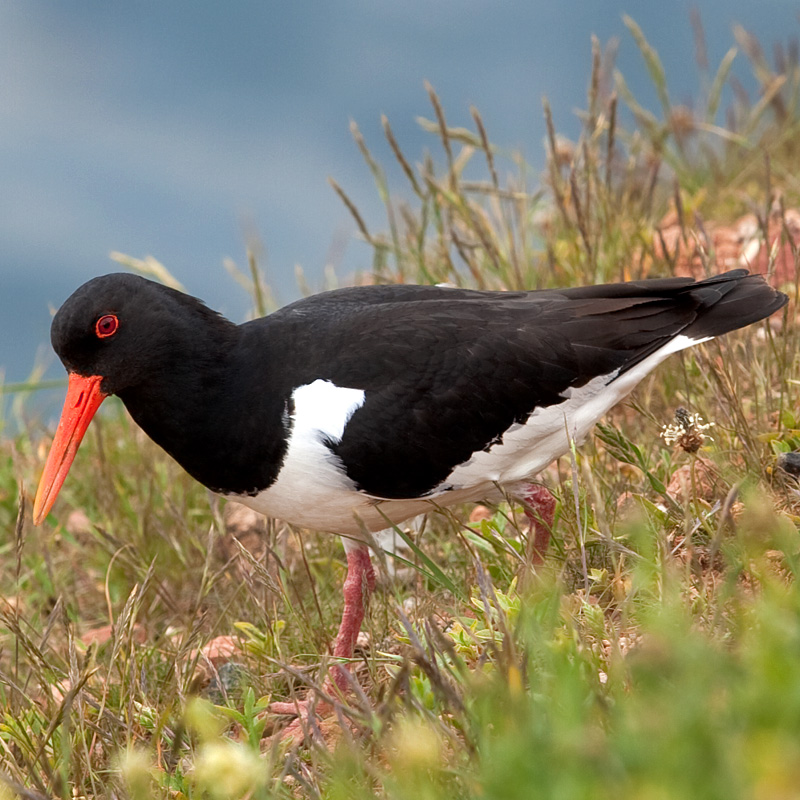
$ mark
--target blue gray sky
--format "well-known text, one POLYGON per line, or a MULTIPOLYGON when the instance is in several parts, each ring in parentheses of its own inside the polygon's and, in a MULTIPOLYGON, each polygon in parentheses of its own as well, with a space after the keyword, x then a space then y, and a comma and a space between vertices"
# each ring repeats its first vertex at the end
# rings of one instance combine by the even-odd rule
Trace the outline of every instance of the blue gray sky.
POLYGON ((301 265, 312 286, 320 286, 324 265, 333 258, 340 275, 369 267, 370 250, 356 239, 350 217, 328 185, 330 175, 345 188, 375 228, 384 219, 371 177, 351 139, 348 122, 355 119, 379 159, 396 175, 380 130, 380 115, 386 113, 405 152, 416 162, 429 147, 439 159, 435 140, 420 130, 415 118, 432 115, 422 81, 433 83, 453 124, 470 125, 469 105, 478 106, 494 143, 521 150, 537 170, 543 164, 541 97, 549 96, 559 130, 576 133, 575 108, 583 107, 590 67, 590 36, 620 39, 618 65, 635 93, 655 105, 641 56, 621 20, 625 12, 636 19, 661 56, 675 101, 690 101, 699 86, 688 10, 700 8, 713 66, 734 42, 731 25, 738 21, 770 45, 798 34, 797 3, 786 0, 702 0, 698 2, 493 0, 349 0, 279 3, 254 0, 99 3, 71 0, 0 0, 0 364, 9 382, 26 378, 37 356, 50 364, 49 376, 63 374, 49 348, 49 315, 83 280, 118 268, 108 257, 111 250, 160 259, 190 291, 240 322, 250 302, 221 266, 227 257, 243 265, 248 236, 256 231, 264 245, 267 276, 281 302, 296 299, 295 266, 301 265))

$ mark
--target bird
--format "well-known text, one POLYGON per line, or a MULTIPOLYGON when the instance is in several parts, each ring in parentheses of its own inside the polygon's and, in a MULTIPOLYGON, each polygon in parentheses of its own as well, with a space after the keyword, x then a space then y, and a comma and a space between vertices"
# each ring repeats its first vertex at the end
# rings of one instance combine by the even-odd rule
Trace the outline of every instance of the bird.
POLYGON ((35 497, 34 522, 39 525, 50 512, 92 418, 106 397, 118 395, 135 422, 194 478, 214 492, 294 525, 342 535, 347 559, 343 616, 334 645, 330 681, 344 693, 351 679, 343 663, 351 658, 375 578, 368 547, 371 534, 438 507, 510 496, 522 500, 535 530, 534 560, 542 562, 556 502, 534 478, 546 466, 586 438, 595 423, 669 355, 770 316, 789 300, 761 277, 740 268, 706 279, 666 278, 572 288, 525 291, 485 291, 433 285, 376 285, 342 288, 307 297, 260 318, 236 325, 192 296, 134 274, 114 273, 90 279, 67 299, 53 317, 50 341, 69 375, 65 403, 35 497))

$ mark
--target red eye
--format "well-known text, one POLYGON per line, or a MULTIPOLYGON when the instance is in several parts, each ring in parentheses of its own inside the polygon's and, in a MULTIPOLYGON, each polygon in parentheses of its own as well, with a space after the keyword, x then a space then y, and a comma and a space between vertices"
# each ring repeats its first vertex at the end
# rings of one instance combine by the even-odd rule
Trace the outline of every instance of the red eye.
POLYGON ((95 326, 96 335, 100 338, 106 338, 115 334, 119 326, 118 318, 114 315, 105 315, 99 318, 95 326))

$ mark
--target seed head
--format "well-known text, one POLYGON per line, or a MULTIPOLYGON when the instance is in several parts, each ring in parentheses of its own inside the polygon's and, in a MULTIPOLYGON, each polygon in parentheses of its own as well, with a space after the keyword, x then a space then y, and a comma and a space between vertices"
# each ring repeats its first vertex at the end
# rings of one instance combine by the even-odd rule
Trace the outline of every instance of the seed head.
POLYGON ((678 407, 675 412, 675 422, 662 426, 661 436, 667 445, 676 445, 687 453, 694 454, 701 448, 707 439, 713 439, 704 432, 714 426, 713 422, 706 423, 698 413, 690 414, 684 407, 678 407))

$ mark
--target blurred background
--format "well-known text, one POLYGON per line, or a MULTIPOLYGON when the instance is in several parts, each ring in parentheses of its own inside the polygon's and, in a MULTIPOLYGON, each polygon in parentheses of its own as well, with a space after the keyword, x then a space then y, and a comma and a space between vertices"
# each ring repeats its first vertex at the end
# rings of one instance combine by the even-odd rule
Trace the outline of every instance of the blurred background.
MULTIPOLYGON (((394 3, 342 0, 337 2, 273 3, 251 0, 223 3, 176 1, 115 4, 5 0, 0 3, 0 272, 0 365, 8 382, 24 381, 38 360, 53 378, 64 375, 49 347, 50 314, 79 284, 93 276, 121 268, 108 257, 111 251, 159 259, 188 290, 238 322, 245 318, 252 301, 223 268, 227 258, 246 270, 248 245, 261 242, 259 261, 280 305, 300 297, 296 274, 299 265, 310 288, 321 289, 326 268, 343 279, 371 265, 371 248, 358 240, 352 218, 326 180, 331 175, 356 203, 370 227, 385 228, 383 210, 370 173, 352 139, 348 125, 354 120, 391 180, 400 173, 381 132, 381 114, 387 115, 403 151, 416 162, 428 150, 442 164, 439 140, 419 127, 417 117, 434 117, 423 82, 437 89, 450 124, 473 128, 469 105, 479 108, 491 140, 506 150, 522 152, 535 180, 544 163, 542 97, 548 96, 559 133, 578 135, 574 110, 585 106, 593 33, 603 45, 618 38, 617 66, 638 99, 654 109, 658 104, 640 52, 621 18, 629 14, 661 56, 673 101, 690 105, 701 85, 689 12, 695 8, 703 22, 712 72, 735 41, 731 28, 738 22, 767 45, 789 41, 798 33, 797 4, 788 0, 706 0, 655 4, 652 0, 577 2, 447 0, 394 3)), ((732 69, 749 91, 757 89, 740 53, 732 69)), ((407 192, 407 182, 396 180, 399 193, 407 192)))

